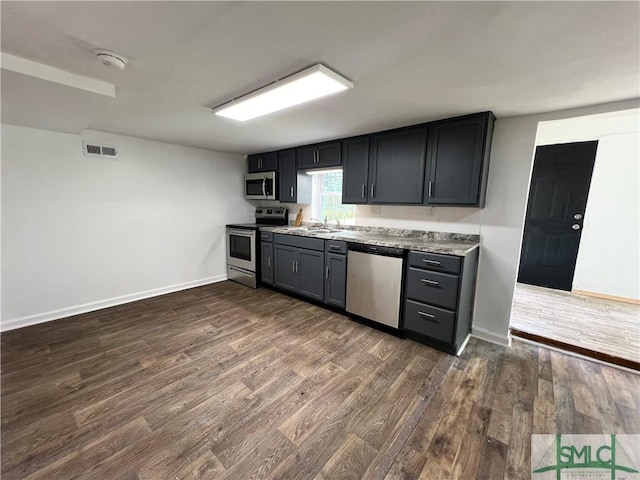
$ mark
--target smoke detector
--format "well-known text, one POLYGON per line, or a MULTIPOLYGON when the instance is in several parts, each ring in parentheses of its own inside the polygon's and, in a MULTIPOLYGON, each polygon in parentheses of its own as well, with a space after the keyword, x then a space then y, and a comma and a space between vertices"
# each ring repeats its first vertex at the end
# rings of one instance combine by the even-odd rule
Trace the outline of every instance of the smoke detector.
POLYGON ((109 50, 103 49, 95 49, 92 51, 97 57, 104 65, 111 66, 115 67, 121 70, 123 70, 128 61, 126 57, 118 53, 109 50))

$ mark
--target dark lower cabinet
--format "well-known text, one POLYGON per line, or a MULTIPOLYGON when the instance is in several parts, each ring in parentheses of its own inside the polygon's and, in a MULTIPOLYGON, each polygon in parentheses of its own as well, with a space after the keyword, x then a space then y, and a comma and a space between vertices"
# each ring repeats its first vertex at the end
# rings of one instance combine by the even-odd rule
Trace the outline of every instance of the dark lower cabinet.
POLYGON ((273 285, 274 279, 274 266, 273 243, 269 242, 261 243, 261 283, 269 285, 273 285))
POLYGON ((324 298, 324 240, 307 238, 280 234, 275 234, 273 247, 275 263, 274 282, 275 286, 322 302, 324 298))
POLYGON ((274 281, 275 286, 285 289, 294 291, 298 291, 298 278, 296 274, 297 248, 289 246, 280 245, 275 243, 273 248, 275 264, 274 281))
POLYGON ((298 249, 298 266, 297 270, 298 280, 298 293, 308 297, 319 301, 323 301, 324 295, 324 280, 323 276, 324 266, 324 253, 312 250, 298 249))
POLYGON ((443 205, 484 207, 488 174, 488 164, 495 116, 490 112, 460 118, 436 122, 429 125, 427 167, 424 203, 430 205, 443 205))
POLYGON ((472 315, 478 254, 478 248, 462 257, 410 251, 405 272, 405 291, 403 321, 403 329, 408 337, 452 354, 456 354, 464 344, 471 329, 472 315))
POLYGON ((324 298, 324 303, 343 309, 346 307, 346 289, 347 267, 347 256, 343 254, 329 253, 325 253, 325 275, 324 298))

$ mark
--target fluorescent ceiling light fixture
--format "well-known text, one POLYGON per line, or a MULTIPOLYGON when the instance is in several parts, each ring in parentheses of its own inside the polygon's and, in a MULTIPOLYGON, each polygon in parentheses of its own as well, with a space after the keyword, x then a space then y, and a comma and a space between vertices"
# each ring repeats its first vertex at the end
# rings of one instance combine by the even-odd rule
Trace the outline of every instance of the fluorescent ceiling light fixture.
POLYGON ((304 171, 308 174, 313 175, 318 175, 328 173, 342 173, 342 168, 329 168, 325 169, 318 169, 308 170, 304 171))
POLYGON ((325 96, 333 94, 353 87, 353 83, 321 64, 318 64, 279 80, 243 96, 233 100, 213 109, 214 114, 240 121, 245 121, 325 96))

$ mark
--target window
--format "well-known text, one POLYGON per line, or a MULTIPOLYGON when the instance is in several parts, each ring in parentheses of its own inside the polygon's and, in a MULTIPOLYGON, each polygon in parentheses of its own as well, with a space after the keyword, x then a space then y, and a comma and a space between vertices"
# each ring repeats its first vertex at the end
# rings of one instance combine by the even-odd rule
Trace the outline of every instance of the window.
POLYGON ((325 217, 329 223, 334 223, 337 219, 343 224, 355 225, 356 205, 344 205, 341 203, 342 197, 342 181, 343 175, 342 171, 333 171, 331 172, 313 174, 312 193, 312 200, 311 209, 313 218, 324 222, 325 217))

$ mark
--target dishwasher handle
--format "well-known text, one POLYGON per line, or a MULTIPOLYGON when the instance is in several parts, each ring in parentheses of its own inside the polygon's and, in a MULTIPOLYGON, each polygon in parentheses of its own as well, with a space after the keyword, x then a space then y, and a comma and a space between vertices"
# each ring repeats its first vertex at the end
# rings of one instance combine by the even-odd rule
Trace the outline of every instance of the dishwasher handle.
POLYGON ((348 245, 348 251, 355 251, 370 254, 386 256, 402 258, 404 253, 404 250, 400 248, 390 247, 385 246, 373 245, 350 242, 348 245))

